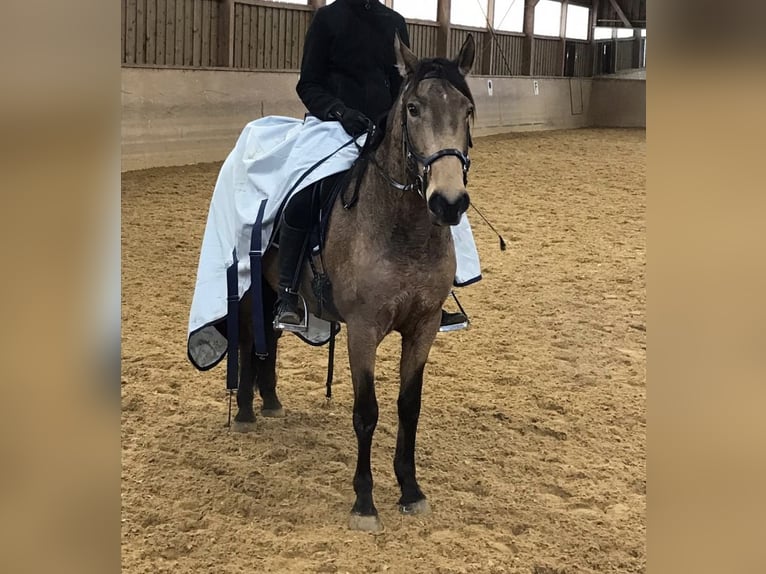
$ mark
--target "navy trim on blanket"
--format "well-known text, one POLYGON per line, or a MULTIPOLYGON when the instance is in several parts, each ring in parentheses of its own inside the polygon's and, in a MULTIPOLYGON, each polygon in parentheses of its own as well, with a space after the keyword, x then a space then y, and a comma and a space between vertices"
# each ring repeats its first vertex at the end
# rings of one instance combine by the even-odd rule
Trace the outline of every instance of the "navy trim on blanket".
POLYGON ((225 317, 209 322, 188 334, 187 341, 187 357, 194 367, 198 370, 202 372, 210 370, 217 366, 227 353, 221 354, 214 362, 206 366, 201 366, 196 362, 191 353, 189 344, 191 340, 195 335, 204 330, 210 328, 216 328, 221 323, 226 321, 226 317, 225 317))
POLYGON ((453 281, 453 286, 458 287, 465 287, 473 284, 478 282, 482 279, 482 275, 481 274, 465 282, 459 283, 453 281))
POLYGON ((232 391, 238 389, 238 376, 239 316, 238 275, 236 249, 234 249, 232 254, 233 260, 232 264, 227 269, 227 316, 226 320, 227 326, 227 369, 226 386, 227 390, 232 391))
MULTIPOLYGON (((295 335, 299 338, 305 343, 311 346, 316 347, 320 347, 325 345, 332 339, 332 333, 325 341, 319 342, 315 342, 305 337, 299 332, 294 331, 290 333, 295 335)), ((331 334, 333 331, 336 335, 341 331, 340 323, 333 321, 331 323, 331 334)))
POLYGON ((268 356, 265 333, 265 321, 263 304, 262 263, 263 252, 262 247, 262 225, 267 199, 262 199, 257 216, 252 228, 249 256, 250 260, 250 270, 252 305, 252 329, 256 356, 262 359, 268 356))

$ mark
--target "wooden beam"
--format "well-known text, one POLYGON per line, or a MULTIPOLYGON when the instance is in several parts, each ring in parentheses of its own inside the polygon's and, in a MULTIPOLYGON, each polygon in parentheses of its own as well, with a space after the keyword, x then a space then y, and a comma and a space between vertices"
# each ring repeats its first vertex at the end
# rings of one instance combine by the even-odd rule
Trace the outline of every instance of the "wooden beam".
POLYGON ((493 38, 494 32, 494 24, 495 0, 488 0, 486 17, 487 19, 487 30, 484 34, 484 40, 482 48, 482 52, 481 60, 482 64, 481 69, 477 71, 483 75, 491 75, 495 51, 495 42, 493 38))
POLYGON ((309 4, 313 10, 317 10, 317 9, 326 5, 326 0, 309 0, 309 4))
POLYGON ((594 39, 595 26, 597 26, 598 18, 598 12, 600 0, 593 0, 593 3, 591 7, 590 16, 589 28, 588 35, 588 41, 593 43, 594 39))
POLYGON ((629 19, 628 19, 617 1, 618 0, 609 0, 610 3, 620 19, 624 23, 626 27, 632 28, 633 26, 629 19))
POLYGON ((223 67, 233 67, 234 61, 234 0, 220 0, 218 7, 218 56, 216 65, 223 67))
POLYGON ((560 19, 560 26, 561 46, 560 50, 561 58, 561 64, 559 72, 559 75, 565 75, 566 61, 566 35, 567 15, 569 0, 563 0, 562 5, 560 19))
POLYGON ((449 46, 451 26, 450 23, 451 0, 438 0, 437 5, 437 21, 438 25, 437 38, 437 57, 441 57, 445 58, 449 57, 449 46))
POLYGON ((641 53, 642 43, 641 30, 635 27, 632 45, 632 57, 631 68, 641 68, 641 53))
POLYGON ((534 74, 534 13, 538 0, 525 0, 524 9, 523 31, 524 35, 522 50, 522 65, 521 74, 530 76, 534 74))

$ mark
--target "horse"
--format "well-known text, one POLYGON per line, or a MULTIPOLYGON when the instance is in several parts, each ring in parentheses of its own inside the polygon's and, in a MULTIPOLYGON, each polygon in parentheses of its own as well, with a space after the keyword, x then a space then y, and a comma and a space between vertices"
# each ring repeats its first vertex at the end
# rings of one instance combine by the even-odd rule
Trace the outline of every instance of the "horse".
MULTIPOLYGON (((405 81, 390 112, 382 140, 366 158, 368 165, 359 180, 357 199, 352 208, 336 200, 331 209, 324 243, 323 264, 332 284, 332 305, 337 314, 330 319, 346 323, 349 360, 354 392, 353 424, 358 444, 357 463, 353 483, 356 496, 349 523, 351 530, 378 531, 383 527, 373 500, 373 480, 370 463, 371 445, 379 413, 375 390, 376 349, 384 338, 393 331, 401 333, 400 388, 397 402, 399 423, 393 468, 401 490, 399 509, 404 514, 422 514, 430 508, 416 479, 415 448, 425 366, 440 325, 441 309, 451 290, 457 264, 449 226, 456 225, 471 203, 466 187, 469 166, 470 124, 474 116, 474 101, 465 79, 473 65, 475 49, 473 37, 469 35, 455 60, 440 58, 419 60, 397 37, 393 40, 397 67, 405 81)), ((240 354, 242 358, 235 422, 241 428, 256 421, 252 403, 256 384, 263 401, 262 415, 277 416, 284 414, 276 390, 276 349, 280 332, 266 328, 267 357, 255 358, 249 317, 251 303, 249 290, 240 308, 240 354)), ((271 246, 263 256, 263 316, 273 318, 278 268, 278 248, 271 246)), ((300 290, 310 311, 315 314, 319 306, 306 269, 300 290)))

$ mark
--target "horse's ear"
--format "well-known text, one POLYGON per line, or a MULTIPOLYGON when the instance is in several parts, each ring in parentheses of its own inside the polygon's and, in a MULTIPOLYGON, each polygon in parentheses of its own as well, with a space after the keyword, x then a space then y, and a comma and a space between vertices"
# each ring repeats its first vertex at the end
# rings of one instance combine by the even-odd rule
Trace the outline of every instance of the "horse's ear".
POLYGON ((394 49, 397 67, 401 76, 405 78, 414 73, 418 60, 414 53, 401 41, 397 30, 394 40, 394 49))
POLYGON ((469 34, 464 42, 462 47, 455 61, 457 63, 460 73, 464 76, 468 75, 474 63, 475 51, 475 43, 472 34, 469 34))

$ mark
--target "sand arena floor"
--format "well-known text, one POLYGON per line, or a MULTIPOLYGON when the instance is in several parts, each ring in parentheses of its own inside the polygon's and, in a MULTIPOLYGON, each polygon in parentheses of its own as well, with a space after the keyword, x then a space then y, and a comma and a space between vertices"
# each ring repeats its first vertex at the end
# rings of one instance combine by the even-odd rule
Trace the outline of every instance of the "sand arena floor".
POLYGON ((475 214, 471 217, 483 265, 484 281, 459 292, 474 322, 468 331, 438 335, 427 369, 417 447, 418 479, 434 510, 429 517, 402 517, 397 512, 398 489, 392 467, 396 433, 398 335, 391 335, 379 349, 376 371, 380 418, 373 445, 374 496, 386 530, 377 536, 347 530, 356 447, 351 420, 352 396, 344 336, 339 339, 333 406, 324 405, 325 348, 313 349, 292 336, 283 337, 279 357, 279 392, 288 415, 283 419, 259 419, 254 435, 227 432, 223 365, 207 373, 196 372, 185 358, 185 334, 200 244, 219 163, 127 173, 123 179, 122 562, 125 573, 327 572, 456 573, 467 572, 545 574, 645 571, 645 412, 645 130, 580 130, 477 138, 468 191, 508 241, 508 251, 500 252, 497 239, 475 214))

